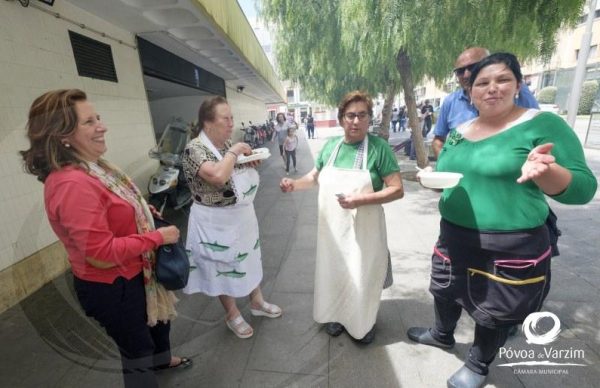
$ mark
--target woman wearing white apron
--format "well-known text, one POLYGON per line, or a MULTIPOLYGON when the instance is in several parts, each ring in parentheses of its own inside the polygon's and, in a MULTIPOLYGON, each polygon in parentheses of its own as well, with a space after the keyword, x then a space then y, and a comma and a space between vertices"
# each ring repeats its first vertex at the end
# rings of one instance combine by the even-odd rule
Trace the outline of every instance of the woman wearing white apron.
POLYGON ((250 295, 252 315, 274 318, 281 316, 282 311, 279 307, 264 301, 260 288, 262 277, 262 266, 258 225, 253 205, 253 201, 259 185, 259 176, 254 167, 260 162, 252 162, 242 165, 236 165, 239 154, 249 154, 253 151, 247 143, 231 144, 230 138, 233 131, 233 119, 229 105, 223 97, 214 97, 203 102, 199 108, 198 121, 201 134, 187 145, 183 157, 184 172, 194 198, 189 218, 186 246, 189 251, 192 268, 187 286, 183 291, 188 294, 201 292, 211 296, 218 296, 226 311, 226 325, 240 338, 250 338, 253 334, 253 329, 243 318, 236 304, 235 298, 250 295))
POLYGON ((326 323, 326 331, 333 336, 341 334, 345 329, 353 338, 368 344, 374 339, 374 328, 382 290, 392 282, 384 213, 381 204, 401 198, 403 194, 402 181, 397 161, 387 142, 377 137, 367 135, 373 105, 370 96, 362 92, 356 91, 347 94, 342 100, 338 108, 338 119, 344 130, 344 136, 331 139, 322 149, 311 172, 296 181, 285 177, 280 183, 281 189, 285 192, 307 189, 319 183, 319 213, 316 270, 315 275, 314 318, 317 322, 326 323))

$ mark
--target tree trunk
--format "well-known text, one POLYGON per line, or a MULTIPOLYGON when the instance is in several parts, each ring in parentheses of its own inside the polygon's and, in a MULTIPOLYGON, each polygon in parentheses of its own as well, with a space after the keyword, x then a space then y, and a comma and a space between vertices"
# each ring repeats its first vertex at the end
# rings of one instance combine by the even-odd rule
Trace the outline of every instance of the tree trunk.
POLYGON ((382 112, 381 128, 380 130, 381 136, 387 140, 389 139, 389 127, 394 100, 397 93, 398 93, 399 85, 395 83, 391 83, 387 88, 383 107, 382 112))
POLYGON ((406 108, 408 112, 409 124, 412 132, 411 137, 413 145, 416 151, 417 166, 424 169, 428 164, 428 156, 424 146, 421 124, 418 117, 416 103, 414 93, 414 87, 410 59, 405 50, 401 48, 398 53, 396 65, 401 77, 402 85, 404 93, 406 108))

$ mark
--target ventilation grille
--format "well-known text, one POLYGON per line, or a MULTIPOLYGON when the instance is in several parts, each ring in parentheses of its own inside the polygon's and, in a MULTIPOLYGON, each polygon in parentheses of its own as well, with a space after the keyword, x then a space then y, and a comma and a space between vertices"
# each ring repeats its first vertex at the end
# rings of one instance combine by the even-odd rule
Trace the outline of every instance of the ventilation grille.
POLYGON ((79 76, 89 77, 108 81, 118 82, 116 71, 114 64, 111 46, 77 33, 69 31, 70 39, 79 76))

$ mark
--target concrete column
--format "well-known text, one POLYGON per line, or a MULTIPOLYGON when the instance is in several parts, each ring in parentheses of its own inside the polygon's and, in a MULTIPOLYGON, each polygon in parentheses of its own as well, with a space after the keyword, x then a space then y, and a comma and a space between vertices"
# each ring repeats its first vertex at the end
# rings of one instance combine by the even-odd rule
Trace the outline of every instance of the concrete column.
POLYGON ((567 106, 568 108, 567 121, 570 126, 574 127, 576 118, 582 85, 586 74, 586 68, 592 35, 592 27, 595 16, 596 4, 596 0, 589 0, 588 7, 588 16, 586 22, 586 30, 582 37, 580 49, 574 79, 567 106))

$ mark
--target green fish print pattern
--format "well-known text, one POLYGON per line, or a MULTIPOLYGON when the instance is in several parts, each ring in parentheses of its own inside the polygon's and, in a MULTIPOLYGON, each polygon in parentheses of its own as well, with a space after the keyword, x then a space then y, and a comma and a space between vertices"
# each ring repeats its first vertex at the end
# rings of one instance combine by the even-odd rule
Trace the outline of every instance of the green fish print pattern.
POLYGON ((245 276, 246 274, 246 272, 239 272, 235 270, 231 270, 233 271, 226 271, 228 272, 222 271, 217 271, 217 277, 222 275, 222 276, 234 278, 241 278, 245 276))
POLYGON ((255 250, 259 248, 260 246, 260 239, 257 239, 255 244, 253 248, 255 250))
POLYGON ((231 247, 218 244, 216 240, 214 243, 206 242, 200 242, 200 244, 205 246, 209 249, 215 252, 222 252, 227 250, 231 247))
POLYGON ((243 194, 244 198, 251 195, 256 191, 257 187, 257 185, 253 185, 245 192, 243 192, 243 194))
POLYGON ((235 259, 238 262, 240 262, 246 259, 248 255, 248 253, 238 253, 238 254, 235 259))

